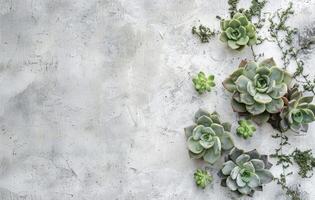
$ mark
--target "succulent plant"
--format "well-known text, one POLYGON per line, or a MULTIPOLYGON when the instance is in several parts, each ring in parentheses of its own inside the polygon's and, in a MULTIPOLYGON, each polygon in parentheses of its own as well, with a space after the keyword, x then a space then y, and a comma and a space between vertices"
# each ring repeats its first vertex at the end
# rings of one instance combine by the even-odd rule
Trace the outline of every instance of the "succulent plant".
POLYGON ((230 132, 231 126, 229 123, 221 123, 219 117, 218 113, 214 112, 210 114, 209 112, 199 109, 195 115, 195 123, 197 124, 185 128, 185 134, 187 138, 187 142, 190 158, 201 159, 213 165, 221 156, 221 150, 227 150, 231 149, 234 145, 231 136, 230 132))
POLYGON ((212 87, 216 86, 215 85, 214 80, 214 76, 212 75, 210 75, 207 77, 204 72, 199 72, 197 76, 193 78, 193 83, 197 92, 200 94, 201 94, 207 91, 210 92, 212 87))
POLYGON ((289 91, 287 95, 284 97, 285 101, 285 105, 281 113, 280 114, 280 120, 281 118, 279 125, 280 131, 284 132, 290 129, 295 132, 299 133, 300 131, 307 132, 308 128, 308 124, 314 121, 315 121, 315 105, 311 103, 313 100, 313 96, 302 96, 302 92, 298 90, 298 85, 294 85, 289 91))
POLYGON ((249 152, 245 152, 242 150, 235 148, 234 147, 226 157, 222 168, 219 172, 218 175, 222 178, 221 185, 227 187, 231 190, 243 195, 252 196, 255 191, 258 190, 262 191, 262 186, 272 181, 273 180, 273 176, 269 169, 271 168, 272 164, 268 162, 268 155, 260 155, 257 150, 253 150, 249 152))
POLYGON ((232 104, 233 111, 243 114, 250 115, 257 124, 261 124, 268 121, 270 114, 279 113, 282 109, 284 105, 283 96, 287 93, 287 89, 292 79, 290 75, 285 71, 277 67, 276 64, 272 58, 265 60, 258 64, 252 61, 248 62, 243 60, 238 69, 231 74, 228 78, 224 80, 223 85, 229 92, 233 93, 232 104))
POLYGON ((244 138, 245 139, 250 138, 248 137, 252 137, 253 133, 256 131, 256 127, 250 122, 252 121, 246 120, 240 120, 239 122, 238 120, 239 126, 236 130, 238 135, 244 138))
POLYGON ((222 33, 221 31, 220 39, 222 42, 226 42, 231 49, 241 50, 242 49, 247 45, 251 46, 252 45, 256 44, 257 40, 256 31, 256 27, 248 20, 246 16, 241 13, 236 13, 231 20, 222 20, 221 23, 221 27, 222 33))
POLYGON ((196 185, 199 187, 204 189, 208 184, 212 182, 213 178, 211 174, 210 174, 205 170, 199 169, 198 168, 194 174, 194 177, 196 185))

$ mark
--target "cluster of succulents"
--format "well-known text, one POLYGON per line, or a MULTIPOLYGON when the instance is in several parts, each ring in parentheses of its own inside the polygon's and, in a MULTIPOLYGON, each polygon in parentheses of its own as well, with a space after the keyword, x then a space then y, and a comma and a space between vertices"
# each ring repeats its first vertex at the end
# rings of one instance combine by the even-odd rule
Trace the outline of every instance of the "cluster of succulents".
POLYGON ((256 32, 256 28, 247 18, 244 14, 240 13, 236 13, 233 17, 233 18, 229 20, 224 20, 224 18, 221 22, 221 31, 220 39, 222 42, 226 42, 231 49, 240 50, 241 50, 247 45, 251 46, 252 45, 256 44, 257 40, 256 32))
POLYGON ((208 173, 208 171, 200 169, 197 169, 194 174, 194 176, 195 182, 197 186, 203 189, 210 183, 211 183, 213 179, 212 175, 208 173))
POLYGON ((283 132, 287 131, 289 129, 295 132, 299 133, 300 131, 307 132, 308 128, 308 124, 315 121, 315 105, 311 103, 313 100, 313 96, 303 96, 302 92, 298 90, 298 86, 296 83, 288 92, 283 99, 284 99, 284 107, 280 114, 273 118, 279 119, 278 124, 274 124, 275 128, 283 132))
POLYGON ((290 74, 278 67, 272 58, 262 61, 261 63, 242 61, 238 69, 231 74, 228 78, 224 80, 223 85, 227 91, 233 93, 232 104, 233 110, 244 115, 249 115, 256 123, 260 124, 268 121, 270 114, 280 113, 284 106, 284 102, 283 98, 287 92, 292 78, 290 74))
POLYGON ((199 94, 202 94, 207 91, 210 92, 212 87, 216 86, 215 85, 214 80, 214 76, 212 75, 206 76, 204 72, 199 72, 197 76, 192 79, 193 83, 196 90, 199 94))
POLYGON ((243 195, 252 196, 255 190, 262 191, 262 186, 272 181, 273 179, 273 174, 269 170, 272 165, 268 160, 268 155, 260 155, 255 149, 249 152, 245 152, 241 150, 234 147, 226 157, 222 168, 219 172, 218 175, 222 178, 221 185, 227 187, 231 190, 243 195))
POLYGON ((238 120, 239 126, 236 130, 237 134, 245 139, 246 139, 253 136, 253 134, 256 130, 256 127, 250 122, 252 121, 246 120, 240 120, 239 122, 238 120))
POLYGON ((217 112, 210 113, 204 110, 200 109, 195 115, 195 123, 197 124, 185 128, 185 132, 187 139, 187 144, 189 152, 191 158, 199 159, 201 158, 208 163, 213 164, 221 157, 222 150, 229 150, 234 147, 234 144, 230 133, 231 125, 228 123, 221 123, 217 112))

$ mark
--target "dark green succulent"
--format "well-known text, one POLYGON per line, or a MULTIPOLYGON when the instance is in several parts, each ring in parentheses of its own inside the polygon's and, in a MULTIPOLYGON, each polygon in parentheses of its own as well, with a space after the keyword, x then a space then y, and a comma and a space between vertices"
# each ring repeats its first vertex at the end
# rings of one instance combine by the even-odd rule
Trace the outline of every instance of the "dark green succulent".
POLYGON ((302 96, 302 92, 298 90, 298 85, 295 85, 292 89, 291 88, 286 96, 285 105, 280 115, 281 120, 279 125, 282 132, 284 132, 290 129, 295 132, 299 133, 301 131, 306 132, 308 129, 308 124, 314 121, 315 121, 315 105, 311 103, 313 100, 313 96, 302 96))
POLYGON ((242 49, 247 45, 251 46, 252 45, 256 44, 257 40, 256 31, 256 27, 248 20, 246 16, 241 13, 236 13, 231 20, 222 20, 221 23, 221 27, 222 33, 221 31, 220 39, 222 42, 226 42, 231 49, 241 50, 242 49))
POLYGON ((210 75, 207 77, 204 72, 199 72, 197 76, 193 78, 193 83, 196 90, 199 94, 201 94, 207 91, 210 92, 212 87, 216 86, 215 85, 214 80, 214 76, 212 75, 210 75))
POLYGON ((256 131, 256 127, 250 122, 252 121, 246 120, 240 120, 239 122, 238 120, 239 126, 236 130, 238 135, 244 138, 245 139, 250 138, 248 137, 252 137, 253 133, 256 131))
POLYGON ((250 115, 256 123, 260 124, 268 121, 270 114, 279 113, 282 109, 284 105, 283 96, 287 93, 287 89, 292 79, 290 74, 276 66, 273 58, 262 61, 261 63, 242 61, 238 69, 231 74, 228 78, 224 80, 223 85, 229 92, 233 93, 232 104, 233 110, 240 113, 250 115))
POLYGON ((211 174, 210 174, 205 170, 199 169, 198 168, 194 174, 194 177, 196 185, 199 187, 204 189, 208 184, 212 182, 213 178, 211 174))
POLYGON ((231 136, 230 132, 231 126, 229 123, 221 123, 219 117, 218 113, 214 112, 210 114, 210 113, 201 109, 195 114, 195 122, 196 124, 189 127, 185 128, 185 134, 187 138, 187 142, 189 153, 191 158, 199 159, 201 158, 208 163, 213 164, 221 157, 222 150, 227 150, 231 149, 234 145, 231 136))
POLYGON ((261 155, 255 150, 248 152, 235 148, 234 147, 226 157, 222 168, 218 174, 222 178, 221 185, 227 187, 231 190, 243 195, 252 196, 255 191, 258 190, 262 191, 262 186, 272 181, 273 180, 273 176, 269 169, 271 168, 272 164, 268 162, 268 155, 261 155))

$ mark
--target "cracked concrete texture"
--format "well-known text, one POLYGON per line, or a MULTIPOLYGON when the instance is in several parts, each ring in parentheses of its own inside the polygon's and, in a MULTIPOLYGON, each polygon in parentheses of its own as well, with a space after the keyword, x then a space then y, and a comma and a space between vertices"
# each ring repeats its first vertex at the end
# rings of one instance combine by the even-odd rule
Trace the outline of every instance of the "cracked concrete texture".
MULTIPOLYGON (((200 22, 218 30, 219 24, 215 16, 228 16, 228 9, 226 1, 187 0, 139 0, 133 1, 119 0, 0 0, 0 104, 0 200, 48 200, 161 199, 209 199, 222 200, 235 198, 226 188, 222 188, 216 175, 213 184, 203 191, 196 188, 191 175, 197 167, 204 166, 202 162, 190 160, 187 153, 183 128, 191 124, 194 112, 200 107, 219 111, 223 120, 233 122, 234 131, 238 118, 229 105, 230 95, 223 90, 220 83, 238 64, 242 58, 252 59, 251 51, 247 49, 241 53, 231 51, 216 39, 207 44, 200 44, 196 38, 191 35, 191 27, 200 22), (210 94, 198 96, 192 87, 191 76, 201 70, 216 75, 217 87, 210 94)), ((263 125, 251 140, 245 141, 234 136, 236 145, 249 150, 255 148, 266 154, 272 153, 278 142, 269 136, 274 132, 269 125, 263 125)), ((291 23, 302 29, 315 24, 314 1, 304 0, 295 3, 296 14, 291 23)), ((273 199, 284 199, 279 188, 274 182, 265 187, 265 192, 256 192, 254 199, 258 200, 273 199)), ((293 150, 295 145, 314 149, 314 124, 305 137, 290 135, 293 150)), ((301 182, 302 189, 308 192, 306 198, 315 199, 314 178, 302 180, 295 174, 289 181, 293 184, 301 182)), ((268 42, 256 48, 258 52, 264 52, 266 57, 275 57, 276 61, 281 63, 279 51, 276 46, 268 42)), ((285 7, 289 1, 282 0, 267 5, 267 11, 285 7)), ((315 60, 314 52, 306 56, 306 66, 309 71, 315 60)), ((214 175, 220 167, 219 163, 211 168, 214 175)), ((273 171, 277 175, 281 170, 274 166, 273 171)), ((241 1, 242 5, 247 6, 250 1, 241 1)))

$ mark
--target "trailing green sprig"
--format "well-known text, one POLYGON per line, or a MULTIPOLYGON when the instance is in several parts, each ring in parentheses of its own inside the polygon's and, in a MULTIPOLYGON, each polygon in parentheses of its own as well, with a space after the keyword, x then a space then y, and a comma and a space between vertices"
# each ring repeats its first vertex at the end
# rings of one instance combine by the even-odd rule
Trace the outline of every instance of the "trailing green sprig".
POLYGON ((298 174, 303 178, 308 178, 312 177, 313 173, 310 172, 312 172, 314 167, 315 167, 315 159, 313 156, 312 151, 311 149, 304 151, 298 150, 300 149, 295 149, 295 150, 292 154, 292 156, 294 160, 298 165, 300 169, 299 170, 298 174))
POLYGON ((192 28, 192 34, 197 35, 199 37, 201 42, 203 43, 207 43, 209 42, 211 38, 215 36, 215 32, 213 31, 209 28, 205 26, 201 25, 200 24, 198 28, 194 26, 192 28))
POLYGON ((238 135, 244 138, 244 139, 248 139, 248 138, 253 136, 253 134, 256 130, 256 127, 250 122, 252 121, 246 120, 240 120, 239 122, 238 120, 239 126, 236 130, 238 135))
POLYGON ((199 169, 197 169, 194 174, 194 179, 197 186, 203 189, 210 183, 211 183, 213 179, 212 175, 205 170, 199 169))
POLYGON ((199 94, 202 94, 207 91, 210 92, 212 87, 214 87, 215 86, 214 79, 215 78, 214 75, 210 75, 206 76, 204 72, 200 71, 197 76, 192 79, 193 83, 196 90, 199 94))

